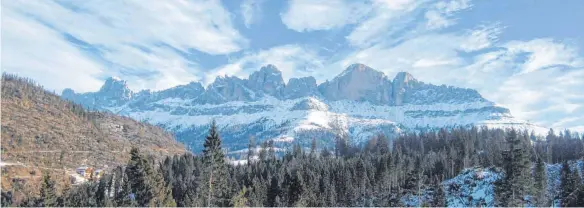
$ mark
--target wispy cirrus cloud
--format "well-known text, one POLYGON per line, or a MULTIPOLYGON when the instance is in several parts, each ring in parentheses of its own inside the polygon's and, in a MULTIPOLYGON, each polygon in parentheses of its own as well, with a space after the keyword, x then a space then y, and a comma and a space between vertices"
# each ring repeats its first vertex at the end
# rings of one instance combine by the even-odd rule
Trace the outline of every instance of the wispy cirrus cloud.
POLYGON ((341 0, 293 0, 289 2, 287 10, 282 13, 281 16, 282 22, 290 29, 301 32, 305 31, 324 30, 339 28, 349 24, 354 24, 361 20, 372 8, 368 5, 361 2, 341 0))
MULTIPOLYGON (((171 2, 153 1, 146 3, 137 0, 123 1, 66 1, 62 0, 50 1, 30 0, 32 1, 2 1, 4 16, 34 27, 42 26, 48 29, 47 33, 53 33, 51 42, 67 41, 71 43, 67 47, 76 47, 85 53, 71 53, 69 59, 81 59, 90 62, 108 73, 90 73, 91 79, 100 79, 104 76, 116 75, 129 80, 130 86, 137 89, 142 88, 161 89, 195 80, 204 73, 189 57, 192 49, 212 55, 228 54, 239 51, 247 46, 247 40, 232 26, 230 14, 218 1, 175 1, 171 2)), ((28 62, 12 63, 27 58, 21 57, 6 60, 10 63, 3 68, 7 71, 18 71, 9 64, 18 64, 22 66, 18 73, 23 73, 36 67, 26 66, 28 62)), ((14 37, 15 41, 26 42, 39 40, 39 35, 24 33, 14 37)), ((65 47, 46 48, 46 54, 61 53, 65 47)), ((59 70, 68 71, 79 70, 73 64, 59 70)), ((60 90, 62 86, 47 85, 50 88, 60 90)), ((88 88, 72 85, 75 89, 83 90, 88 88)), ((39 47, 35 45, 28 45, 31 51, 39 47)), ((13 31, 10 27, 3 27, 2 31, 13 31)), ((9 51, 17 48, 4 48, 9 51)))
POLYGON ((244 0, 241 4, 241 12, 243 17, 243 21, 246 27, 252 27, 250 26, 260 20, 262 15, 261 6, 264 2, 264 0, 244 0))

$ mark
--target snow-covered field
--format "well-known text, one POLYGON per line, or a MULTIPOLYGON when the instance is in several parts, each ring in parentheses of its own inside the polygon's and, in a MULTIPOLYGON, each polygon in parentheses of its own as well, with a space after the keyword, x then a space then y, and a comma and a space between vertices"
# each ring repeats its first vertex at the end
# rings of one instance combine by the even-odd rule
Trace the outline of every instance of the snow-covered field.
MULTIPOLYGON (((454 178, 443 181, 442 184, 445 194, 445 200, 448 207, 492 207, 495 205, 494 196, 494 183, 502 177, 499 170, 492 168, 470 168, 464 170, 454 178)), ((547 182, 546 195, 550 200, 559 195, 560 187, 560 176, 561 164, 546 164, 547 182)), ((402 202, 408 206, 419 206, 425 202, 428 204, 432 201, 431 191, 427 190, 423 190, 419 201, 417 196, 409 195, 402 197, 402 202)), ((572 171, 577 171, 584 180, 584 175, 581 174, 584 169, 584 161, 578 160, 569 164, 572 171)), ((559 206, 559 201, 555 200, 554 203, 555 206, 559 206)))

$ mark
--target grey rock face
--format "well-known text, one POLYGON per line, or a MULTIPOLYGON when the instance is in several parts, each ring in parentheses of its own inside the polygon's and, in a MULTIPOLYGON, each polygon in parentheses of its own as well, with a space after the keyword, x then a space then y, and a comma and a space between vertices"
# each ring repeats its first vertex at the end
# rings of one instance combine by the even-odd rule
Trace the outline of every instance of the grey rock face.
POLYGON ((91 109, 99 109, 103 107, 108 107, 119 106, 123 105, 131 100, 133 96, 133 92, 127 87, 126 81, 120 80, 116 78, 110 77, 105 82, 98 92, 94 92, 77 94, 73 90, 69 89, 65 89, 62 93, 62 97, 85 106, 91 109))
POLYGON ((391 104, 391 81, 382 73, 362 64, 353 64, 346 69, 346 70, 331 81, 327 81, 319 86, 319 90, 326 99, 331 100, 342 100, 367 101, 376 104, 391 104))
POLYGON ((291 78, 288 83, 282 91, 282 98, 285 99, 294 99, 309 96, 317 96, 321 93, 318 92, 318 88, 316 83, 316 79, 313 77, 304 77, 302 78, 291 78))
POLYGON ((208 103, 215 104, 227 102, 232 101, 251 101, 257 99, 257 94, 246 86, 246 81, 236 77, 231 77, 227 76, 225 77, 217 77, 213 83, 208 86, 207 90, 203 93, 201 97, 202 99, 196 102, 203 103, 208 103))
POLYGON ((399 72, 396 76, 393 81, 393 87, 392 91, 393 103, 395 105, 403 105, 404 103, 404 96, 408 96, 405 93, 410 92, 418 86, 419 86, 419 82, 410 74, 406 72, 399 72))
POLYGON ((190 84, 177 86, 172 88, 155 93, 157 97, 166 98, 175 98, 190 99, 199 97, 199 96, 205 92, 205 90, 201 83, 197 82, 191 82, 189 83, 190 84))
POLYGON ((422 104, 445 103, 459 103, 472 102, 487 101, 475 90, 455 87, 443 85, 439 86, 425 83, 417 80, 410 74, 406 72, 399 72, 393 80, 393 93, 392 91, 393 104, 398 106, 406 104, 422 104))
POLYGON ((98 93, 102 96, 109 99, 116 100, 123 102, 127 101, 131 99, 133 93, 127 86, 127 85, 126 81, 117 79, 118 78, 116 78, 111 77, 107 79, 105 83, 101 88, 98 93))
POLYGON ((258 71, 252 73, 246 82, 246 86, 254 91, 263 93, 279 98, 281 93, 281 91, 284 87, 284 83, 281 72, 273 65, 269 64, 269 65, 263 67, 258 71))

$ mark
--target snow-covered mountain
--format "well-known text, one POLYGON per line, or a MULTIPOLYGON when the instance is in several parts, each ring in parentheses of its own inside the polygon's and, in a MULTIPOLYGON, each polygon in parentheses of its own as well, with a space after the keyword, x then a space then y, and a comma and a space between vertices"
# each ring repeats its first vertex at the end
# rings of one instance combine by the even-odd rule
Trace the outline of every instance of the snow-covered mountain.
POLYGON ((372 136, 381 133, 391 136, 406 132, 444 127, 479 125, 494 127, 511 127, 533 130, 539 133, 545 133, 545 129, 514 118, 507 109, 485 99, 475 90, 442 85, 440 86, 425 83, 416 79, 408 72, 400 72, 392 80, 383 73, 362 64, 353 64, 333 79, 317 85, 314 77, 293 78, 285 83, 279 70, 273 65, 268 65, 253 73, 246 79, 228 76, 219 77, 205 88, 202 84, 195 82, 156 92, 146 91, 132 92, 122 80, 110 77, 98 92, 79 94, 70 89, 63 90, 62 96, 92 109, 106 110, 161 126, 176 133, 178 139, 188 144, 196 151, 202 148, 202 143, 211 120, 216 119, 221 131, 225 146, 233 150, 243 149, 247 145, 249 137, 255 137, 256 141, 272 139, 282 145, 295 141, 308 146, 313 138, 317 139, 320 147, 331 145, 336 134, 348 134, 353 143, 360 143, 372 136))

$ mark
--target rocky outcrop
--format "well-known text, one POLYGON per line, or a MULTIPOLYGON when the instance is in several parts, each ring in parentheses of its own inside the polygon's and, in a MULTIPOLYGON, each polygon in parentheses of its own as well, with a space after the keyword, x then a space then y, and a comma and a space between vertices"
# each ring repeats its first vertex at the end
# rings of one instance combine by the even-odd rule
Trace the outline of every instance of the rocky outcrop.
POLYGON ((383 73, 375 70, 363 64, 353 64, 332 80, 324 83, 319 86, 319 89, 325 99, 332 100, 342 100, 365 101, 373 103, 386 105, 391 103, 391 83, 383 73))

